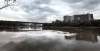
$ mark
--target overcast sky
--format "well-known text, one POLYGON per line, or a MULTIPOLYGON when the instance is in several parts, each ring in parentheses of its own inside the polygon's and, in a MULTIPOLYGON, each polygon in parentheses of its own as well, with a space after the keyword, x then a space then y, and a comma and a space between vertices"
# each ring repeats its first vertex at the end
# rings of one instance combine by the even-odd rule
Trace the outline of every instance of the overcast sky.
MULTIPOLYGON (((94 13, 94 18, 96 19, 100 19, 100 13, 99 15, 100 11, 100 0, 17 0, 16 4, 13 6, 8 7, 0 10, 0 20, 5 20, 20 21, 27 21, 42 22, 47 22, 54 21, 56 19, 62 19, 64 15, 69 15, 78 14, 85 13, 89 12, 94 13)), ((1 2, 0 4, 1 4, 0 6, 2 6, 1 2)))

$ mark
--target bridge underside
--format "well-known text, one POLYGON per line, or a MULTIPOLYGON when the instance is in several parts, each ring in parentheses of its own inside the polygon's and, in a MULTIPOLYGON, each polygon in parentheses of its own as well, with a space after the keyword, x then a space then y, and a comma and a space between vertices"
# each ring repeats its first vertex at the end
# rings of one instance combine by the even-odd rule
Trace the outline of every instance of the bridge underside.
POLYGON ((42 27, 42 26, 44 23, 31 22, 26 22, 14 21, 0 21, 0 30, 6 30, 4 29, 8 30, 12 29, 13 30, 18 30, 20 27, 20 29, 23 28, 27 28, 32 27, 30 28, 42 27))

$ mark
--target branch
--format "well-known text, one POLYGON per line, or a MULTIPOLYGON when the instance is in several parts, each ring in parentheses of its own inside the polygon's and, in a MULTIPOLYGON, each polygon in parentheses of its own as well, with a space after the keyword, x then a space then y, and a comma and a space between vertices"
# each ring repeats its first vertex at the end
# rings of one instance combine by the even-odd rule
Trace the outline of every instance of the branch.
POLYGON ((6 5, 0 8, 1 9, 5 8, 11 5, 8 5, 10 4, 6 5))
POLYGON ((7 2, 4 6, 0 7, 0 9, 2 9, 10 6, 14 4, 12 3, 15 3, 17 1, 15 0, 12 1, 14 2, 10 3, 9 4, 10 0, 5 0, 5 2, 7 2))

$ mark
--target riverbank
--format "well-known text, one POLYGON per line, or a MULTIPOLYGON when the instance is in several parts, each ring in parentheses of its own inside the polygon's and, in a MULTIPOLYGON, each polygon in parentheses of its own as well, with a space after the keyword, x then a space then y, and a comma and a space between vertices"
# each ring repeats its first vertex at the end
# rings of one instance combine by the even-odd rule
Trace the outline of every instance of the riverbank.
POLYGON ((100 29, 100 27, 95 27, 91 26, 87 27, 78 27, 66 26, 60 27, 54 26, 50 26, 48 27, 43 28, 46 29, 77 29, 75 28, 80 29, 100 29))
POLYGON ((72 27, 68 26, 64 27, 57 27, 52 26, 44 28, 47 30, 57 30, 69 32, 73 32, 71 33, 78 32, 78 33, 81 32, 87 31, 94 32, 99 32, 100 31, 100 27, 72 27))

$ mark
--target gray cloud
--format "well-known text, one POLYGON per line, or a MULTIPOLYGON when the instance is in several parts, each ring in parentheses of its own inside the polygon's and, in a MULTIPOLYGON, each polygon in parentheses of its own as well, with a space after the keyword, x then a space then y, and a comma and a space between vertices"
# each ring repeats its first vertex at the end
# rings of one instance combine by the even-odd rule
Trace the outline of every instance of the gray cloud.
POLYGON ((87 10, 91 9, 95 9, 100 3, 100 0, 62 0, 65 1, 70 4, 70 5, 72 8, 81 9, 89 9, 87 10))
POLYGON ((26 12, 30 15, 26 18, 29 20, 34 21, 32 20, 37 20, 38 17, 39 20, 43 20, 47 19, 43 17, 47 17, 49 15, 54 15, 58 12, 54 10, 49 7, 48 6, 49 2, 50 4, 50 0, 35 0, 31 2, 30 2, 27 4, 26 5, 24 4, 21 5, 21 8, 23 8, 25 12, 26 12), (42 4, 46 6, 41 6, 42 4), (35 18, 36 16, 37 18, 35 18))
MULTIPOLYGON (((32 19, 34 19, 34 20, 38 18, 39 20, 45 20, 46 18, 43 17, 46 17, 51 15, 57 15, 58 14, 58 11, 56 11, 48 6, 51 4, 52 0, 33 0, 33 1, 27 4, 24 4, 22 5, 22 8, 24 8, 24 10, 25 12, 29 13, 30 16, 29 17, 31 17, 31 18, 26 18, 30 20, 32 18, 32 19), (41 5, 44 5, 44 6, 41 6, 41 5), (37 18, 34 18, 34 17, 37 17, 37 18), (33 17, 33 18, 32 17, 33 17), (43 18, 43 19, 42 18, 43 18)), ((85 9, 87 11, 93 10, 96 9, 99 6, 100 0, 60 0, 62 2, 62 4, 65 3, 69 4, 69 5, 72 8, 73 11, 75 11, 73 12, 73 15, 74 13, 80 13, 80 12, 84 12, 85 9)), ((67 8, 64 8, 64 9, 67 9, 67 8)), ((61 7, 60 5, 59 7, 61 7)), ((62 8, 61 10, 63 10, 62 8)), ((56 2, 53 2, 56 3, 56 2)), ((53 5, 52 5, 53 6, 53 5)), ((66 6, 67 7, 67 6, 66 6)), ((57 8, 56 8, 57 9, 57 8)), ((59 9, 59 8, 58 8, 59 9)))
POLYGON ((34 0, 35 4, 49 4, 50 2, 50 0, 35 0, 35 2, 34 0))
POLYGON ((8 8, 4 9, 0 11, 1 17, 1 18, 5 18, 4 17, 8 19, 12 20, 13 17, 13 20, 17 20, 20 21, 18 20, 24 21, 22 20, 26 21, 30 21, 41 22, 41 21, 46 22, 48 16, 51 17, 49 16, 56 15, 58 16, 61 15, 59 16, 67 14, 72 14, 77 13, 84 12, 84 10, 88 11, 92 10, 99 9, 100 3, 99 5, 100 1, 100 0, 56 0, 58 1, 52 0, 20 0, 22 1, 18 0, 16 1, 18 1, 16 7, 19 7, 17 8, 12 9, 8 8), (16 14, 14 15, 12 17, 12 14, 16 14), (11 18, 8 18, 9 17, 11 18))
POLYGON ((68 3, 74 3, 81 2, 83 0, 62 0, 68 3))

